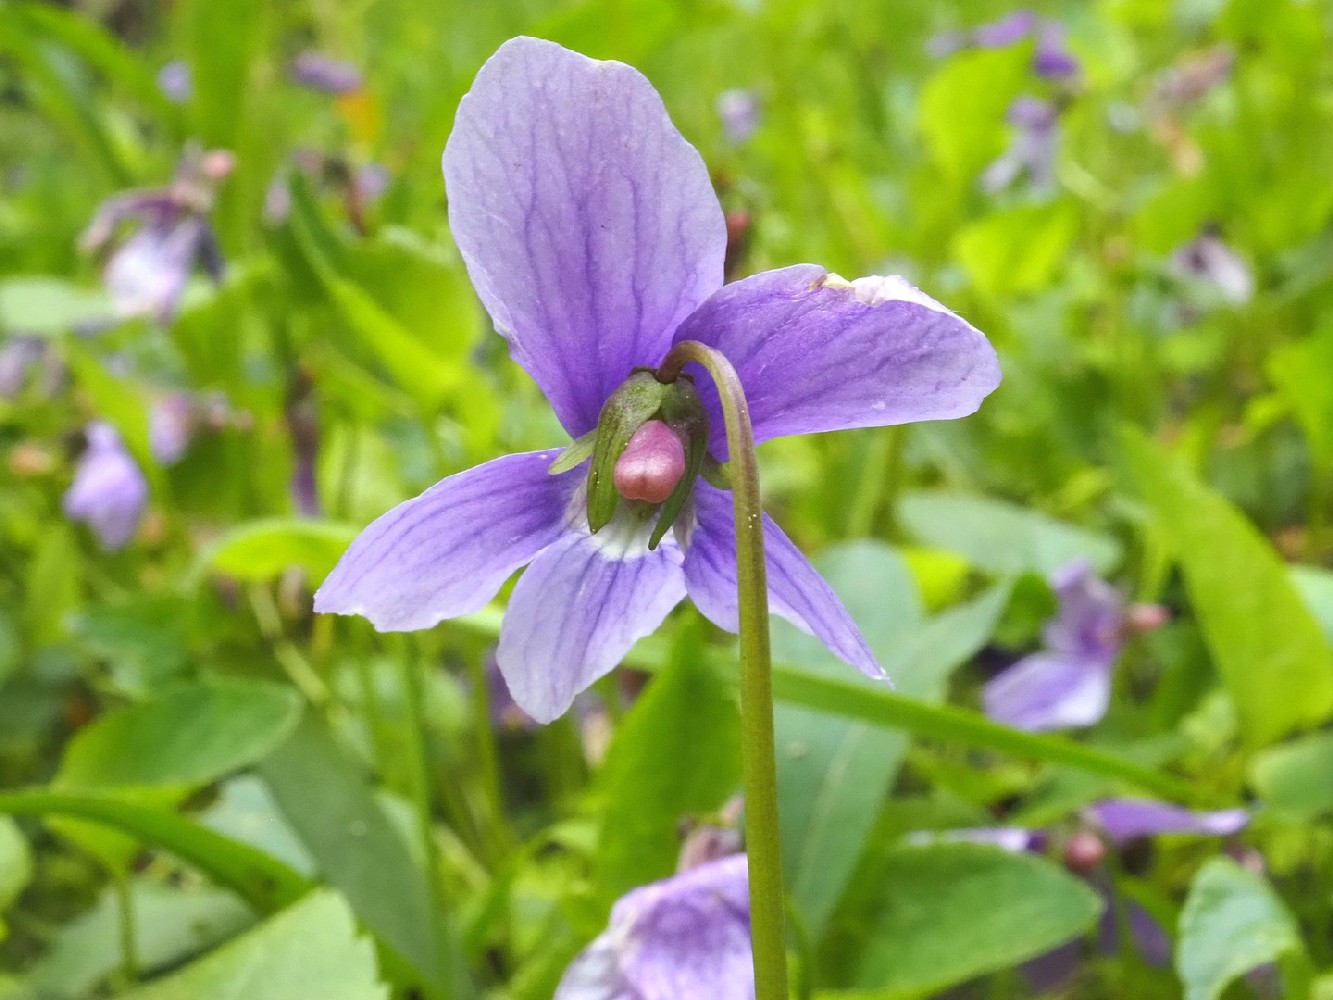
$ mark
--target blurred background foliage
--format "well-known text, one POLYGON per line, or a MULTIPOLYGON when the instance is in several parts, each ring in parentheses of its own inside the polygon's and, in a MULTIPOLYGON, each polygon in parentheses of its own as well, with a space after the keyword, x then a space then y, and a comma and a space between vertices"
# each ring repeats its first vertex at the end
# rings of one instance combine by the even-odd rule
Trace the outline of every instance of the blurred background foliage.
POLYGON ((802 997, 1333 996, 1333 575, 1333 7, 1316 0, 1106 0, 1033 6, 1063 32, 1073 72, 1042 71, 1039 37, 990 46, 968 32, 1014 12, 990 0, 500 0, 496 2, 104 0, 67 4, 0 0, 0 331, 7 360, 0 424, 0 997, 549 997, 569 959, 599 931, 619 894, 674 870, 682 829, 716 821, 739 779, 732 646, 686 607, 568 718, 536 730, 505 710, 490 664, 500 607, 422 634, 378 636, 362 621, 311 617, 309 594, 362 525, 442 476, 508 451, 564 445, 559 425, 488 326, 448 235, 439 159, 457 103, 482 61, 508 36, 531 33, 642 69, 709 164, 729 219, 732 276, 806 260, 846 274, 901 273, 987 332, 1002 355, 1004 385, 967 421, 773 442, 761 450, 767 504, 838 588, 898 685, 897 695, 861 683, 810 640, 775 622, 783 819, 802 997), (1046 577, 1082 558, 1134 600, 1166 606, 1170 623, 1127 642, 1105 719, 1069 738, 1003 728, 980 713, 983 682, 1034 648, 1057 603, 1046 577), (127 305, 110 251, 84 235, 102 203, 128 189, 158 189, 153 210, 191 228, 190 282, 149 310, 127 305), (1135 838, 1088 861, 1072 856, 1090 802, 1123 794, 1250 810, 1242 835, 1135 838), (147 483, 147 509, 115 552, 66 514, 77 466, 95 452, 94 421, 110 426, 147 483), (1044 851, 921 840, 922 831, 1000 826, 1045 831, 1044 851), (350 85, 304 85, 293 61, 312 51, 344 62, 350 85), (753 130, 729 127, 718 98, 734 90, 756 116, 753 130), (1069 941, 1058 977, 1022 964, 1069 941), (1157 947, 1130 931, 1141 914, 1157 929, 1157 947))

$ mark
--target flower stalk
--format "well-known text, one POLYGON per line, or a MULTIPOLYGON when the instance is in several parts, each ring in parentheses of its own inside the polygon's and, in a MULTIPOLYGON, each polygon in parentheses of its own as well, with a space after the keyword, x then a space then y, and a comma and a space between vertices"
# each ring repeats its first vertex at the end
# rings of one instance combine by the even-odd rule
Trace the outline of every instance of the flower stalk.
POLYGON ((674 382, 688 362, 696 362, 708 372, 719 393, 724 418, 734 501, 740 648, 740 692, 745 823, 756 1000, 788 1000, 785 907, 778 806, 768 601, 762 513, 755 443, 745 392, 734 367, 722 353, 697 341, 681 341, 670 349, 656 375, 664 382, 674 382))

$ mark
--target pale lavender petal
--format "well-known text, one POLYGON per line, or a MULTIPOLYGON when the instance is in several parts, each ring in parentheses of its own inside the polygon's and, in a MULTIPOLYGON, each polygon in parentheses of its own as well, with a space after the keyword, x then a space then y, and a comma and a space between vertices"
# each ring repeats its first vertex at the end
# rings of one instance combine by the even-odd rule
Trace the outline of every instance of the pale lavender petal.
MULTIPOLYGON (((868 277, 849 282, 808 263, 766 272, 727 285, 691 315, 676 334, 677 341, 697 340, 723 351, 737 371, 745 388, 757 441, 787 435, 960 417, 972 413, 1001 380, 996 354, 984 336, 967 322, 898 277, 868 277)), ((712 381, 696 369, 696 381, 713 418, 711 450, 725 458, 724 427, 712 381)))
POLYGON ((700 155, 674 128, 658 94, 639 72, 621 63, 595 61, 546 41, 520 37, 505 43, 485 64, 461 104, 443 158, 451 228, 478 293, 515 359, 540 385, 567 431, 576 438, 594 427, 602 404, 635 366, 658 366, 677 325, 721 284, 726 237, 724 218, 700 155))
POLYGON ((361 72, 352 64, 315 51, 306 51, 299 54, 292 62, 289 68, 293 79, 299 84, 318 91, 334 95, 343 95, 359 89, 363 82, 361 72))
POLYGON ((173 465, 182 458, 189 445, 195 422, 195 411, 194 402, 188 394, 183 392, 172 392, 156 400, 149 410, 149 427, 150 449, 154 458, 163 465, 173 465))
POLYGON ((1039 653, 1024 658, 986 684, 983 693, 984 711, 992 719, 1022 730, 1038 731, 1093 725, 1103 717, 1109 705, 1111 682, 1109 665, 1102 662, 1085 660, 1047 653, 1039 653))
POLYGON ((381 631, 408 631, 429 628, 442 620, 475 612, 493 597, 508 577, 559 538, 580 473, 551 476, 546 473, 558 450, 511 454, 446 478, 417 497, 382 515, 360 534, 314 596, 315 611, 364 615, 381 631))
POLYGON ((104 282, 112 301, 113 310, 118 317, 151 316, 167 323, 174 317, 206 232, 206 225, 202 219, 189 217, 171 225, 146 224, 116 249, 108 260, 104 273, 104 282))
POLYGON ((1045 626, 1043 634, 1048 650, 1072 660, 1113 663, 1120 653, 1126 637, 1127 613, 1124 598, 1114 586, 1097 577, 1091 564, 1080 558, 1064 566, 1052 576, 1050 581, 1059 603, 1058 615, 1045 626))
POLYGON ((746 855, 735 855, 696 867, 666 880, 631 891, 612 910, 608 929, 574 960, 557 989, 553 1000, 748 1000, 755 995, 749 934, 748 872, 746 855))
POLYGON ((193 92, 191 71, 189 65, 182 60, 174 60, 165 64, 160 70, 157 76, 157 83, 160 91, 171 101, 178 104, 187 102, 191 97, 193 92))
POLYGON ((1079 71, 1079 63, 1066 47, 1063 26, 1057 22, 1049 21, 1043 24, 1039 33, 1033 64, 1034 72, 1047 79, 1062 79, 1077 75, 1079 71))
MULTIPOLYGON (((836 594, 795 545, 767 515, 763 517, 770 610, 802 630, 819 638, 833 653, 872 678, 881 679, 885 676, 859 629, 836 594)), ((739 625, 737 592, 734 518, 732 493, 717 489, 701 479, 694 488, 694 524, 687 534, 685 575, 690 597, 705 616, 722 628, 737 633, 739 625)))
POLYGON ((1235 305, 1244 305, 1252 298, 1254 291, 1254 279, 1249 267, 1239 255, 1223 241, 1215 228, 1210 227, 1197 238, 1174 252, 1169 261, 1169 269, 1179 277, 1198 282, 1215 290, 1222 300, 1235 305))
POLYGON ((1244 828, 1250 819, 1246 809, 1234 809, 1215 811, 1194 811, 1160 802, 1134 799, 1107 799, 1088 808, 1089 817, 1114 841, 1119 843, 1136 838, 1167 834, 1189 834, 1225 836, 1235 833, 1244 828))
POLYGON ((909 835, 907 839, 912 845, 923 846, 939 843, 971 843, 993 846, 1012 853, 1019 853, 1029 850, 1038 838, 1038 834, 1027 828, 1008 826, 994 827, 962 828, 955 829, 918 831, 909 835))
POLYGON ((686 594, 681 553, 673 539, 667 538, 654 552, 647 549, 647 529, 651 522, 626 528, 618 519, 593 536, 584 529, 572 529, 537 557, 515 586, 503 623, 496 657, 515 703, 539 722, 549 723, 567 710, 577 695, 616 666, 637 640, 653 632, 686 594))
POLYGON ((741 88, 731 88, 719 94, 716 103, 716 110, 722 124, 725 138, 733 145, 740 145, 748 141, 758 129, 760 122, 761 107, 759 98, 753 91, 741 88))
POLYGON ((48 346, 47 342, 41 338, 25 336, 16 336, 0 345, 0 399, 11 400, 18 396, 27 383, 30 371, 46 357, 48 346))
POLYGON ((1027 9, 1019 9, 995 21, 980 25, 973 29, 970 37, 973 45, 984 48, 1004 48, 1019 42, 1033 31, 1037 23, 1037 16, 1034 11, 1027 9))
POLYGON ((637 889, 618 902, 612 912, 611 925, 628 927, 628 943, 621 963, 626 980, 642 1000, 744 1000, 754 995, 750 934, 747 856, 736 855, 690 870, 664 882, 637 889))
POLYGON ((77 463, 74 478, 63 499, 63 508, 68 518, 85 523, 94 531, 104 551, 116 551, 126 546, 136 533, 148 500, 149 488, 143 473, 125 448, 118 434, 109 424, 99 423, 90 424, 86 431, 87 446, 77 463))
POLYGON ((1060 142, 1059 109, 1052 102, 1030 97, 1020 97, 1011 104, 1006 118, 1016 129, 1009 148, 985 169, 980 181, 982 189, 995 194, 1023 176, 1027 177, 1029 186, 1034 194, 1045 194, 1054 189, 1056 164, 1060 142))

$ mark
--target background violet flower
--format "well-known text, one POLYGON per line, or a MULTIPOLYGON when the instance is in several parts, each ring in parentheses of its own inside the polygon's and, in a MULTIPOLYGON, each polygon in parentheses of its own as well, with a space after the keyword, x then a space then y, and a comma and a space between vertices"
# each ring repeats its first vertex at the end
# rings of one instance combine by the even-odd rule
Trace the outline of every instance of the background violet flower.
POLYGON ((116 430, 108 424, 96 421, 86 428, 87 447, 77 462, 73 482, 65 494, 63 504, 66 515, 73 520, 85 522, 94 531, 104 551, 114 551, 123 548, 134 537, 148 500, 148 484, 141 470, 125 448, 116 430))
POLYGON ((291 77, 298 83, 313 90, 339 96, 352 92, 362 87, 363 79, 359 70, 352 64, 315 51, 306 51, 297 55, 290 64, 291 77))
MULTIPOLYGON (((484 65, 460 106, 443 158, 451 228, 478 293, 516 360, 537 382, 573 439, 595 430, 603 407, 636 368, 654 368, 676 341, 698 340, 728 356, 745 386, 756 439, 971 414, 1000 380, 995 353, 980 331, 897 277, 871 277, 849 282, 807 263, 770 271, 721 286, 727 228, 701 156, 674 128, 656 91, 635 69, 619 63, 594 61, 550 42, 521 37, 508 42, 484 65)), ((355 541, 315 596, 316 611, 365 615, 380 630, 416 630, 481 608, 516 569, 531 563, 513 590, 496 653, 516 703, 541 722, 567 710, 575 695, 611 669, 688 594, 706 617, 727 630, 738 628, 732 495, 697 478, 673 531, 649 548, 650 524, 621 503, 612 520, 594 533, 586 517, 585 469, 549 474, 559 449, 509 455, 452 476, 379 518, 355 541)), ((764 519, 771 608, 871 676, 883 674, 842 603, 785 534, 764 519)), ((709 419, 711 457, 726 460, 725 434, 716 389, 697 372, 698 393, 709 419)))
POLYGON ((761 105, 759 98, 753 91, 741 88, 733 88, 721 92, 717 97, 716 110, 722 124, 725 138, 733 145, 740 145, 748 141, 758 129, 760 123, 761 105))
POLYGON ((746 1000, 754 995, 750 934, 747 858, 742 853, 698 866, 661 882, 635 889, 614 905, 608 928, 570 964, 552 1000, 746 1000))
POLYGON ((994 194, 1010 186, 1021 177, 1026 176, 1030 190, 1035 194, 1050 193, 1055 187, 1055 169, 1059 143, 1059 108, 1052 102, 1028 96, 1016 99, 1010 106, 1005 118, 1016 128, 1009 148, 986 168, 980 181, 984 191, 994 194))
POLYGON ((982 695, 987 715, 1016 728, 1037 731, 1093 724, 1102 718, 1109 704, 1112 669, 1129 634, 1136 628, 1151 627, 1162 622, 1162 616, 1140 613, 1149 606, 1129 608, 1116 588, 1097 577, 1089 563, 1077 560, 1053 575, 1050 582, 1058 601, 1058 614, 1044 628, 1045 650, 1026 657, 988 682, 982 695))

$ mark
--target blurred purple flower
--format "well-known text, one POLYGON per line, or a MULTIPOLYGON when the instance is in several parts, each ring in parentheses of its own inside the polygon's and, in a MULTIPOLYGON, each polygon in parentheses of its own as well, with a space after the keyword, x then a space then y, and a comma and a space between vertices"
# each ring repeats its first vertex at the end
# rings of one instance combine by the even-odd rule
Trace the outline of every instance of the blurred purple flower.
POLYGON ((1096 576, 1090 564, 1079 559, 1052 575, 1050 582, 1058 601, 1058 614, 1044 627, 1044 650, 1024 658, 987 683, 982 695, 987 715, 1016 728, 1034 731, 1092 725, 1103 717, 1109 704, 1112 669, 1129 634, 1161 623, 1162 613, 1154 606, 1127 607, 1119 591, 1096 576))
POLYGON ((1009 148, 986 168, 981 178, 981 187, 992 195, 1010 186, 1021 177, 1026 176, 1030 192, 1039 195, 1050 193, 1055 187, 1055 169, 1059 143, 1059 109, 1054 102, 1027 96, 1016 99, 1010 106, 1005 119, 1016 128, 1009 148))
MULTIPOLYGON (((302 149, 292 153, 292 164, 322 189, 328 189, 341 194, 347 205, 350 214, 356 215, 380 197, 387 190, 391 177, 386 167, 377 163, 370 163, 354 168, 342 157, 324 154, 312 149, 302 149)), ((286 221, 291 210, 291 195, 289 185, 289 168, 284 168, 274 177, 266 191, 263 212, 264 222, 276 226, 286 221)))
POLYGON ((174 60, 165 64, 160 70, 157 77, 157 83, 160 91, 172 102, 181 104, 190 100, 193 91, 191 70, 183 60, 174 60))
POLYGON ((1003 48, 1016 44, 1029 36, 1038 26, 1038 16, 1034 11, 1027 9, 1018 9, 994 21, 981 24, 972 29, 969 39, 971 46, 982 48, 1003 48))
POLYGON ((1242 830, 1249 823, 1249 812, 1243 809, 1198 812, 1156 801, 1136 799, 1106 799, 1085 810, 1085 818, 1117 845, 1138 838, 1167 834, 1191 834, 1211 836, 1227 836, 1242 830))
POLYGON ((32 371, 46 358, 50 346, 44 338, 20 335, 8 339, 0 347, 0 399, 12 400, 22 392, 32 371))
POLYGON ((757 95, 751 90, 739 88, 727 89, 719 94, 716 103, 716 111, 721 121, 725 138, 731 145, 741 145, 748 141, 760 126, 761 104, 757 95))
POLYGON ((289 68, 292 77, 297 83, 314 90, 338 96, 358 90, 363 84, 362 74, 354 65, 316 51, 304 51, 293 59, 289 68))
POLYGON ((1080 67, 1078 62, 1066 47, 1064 27, 1058 22, 1046 21, 1042 25, 1037 35, 1037 42, 1033 60, 1033 69, 1041 77, 1053 80, 1063 79, 1077 75, 1080 67))
POLYGON ((635 889, 614 905, 607 930, 597 938, 570 964, 552 1000, 745 1000, 754 996, 750 933, 747 860, 743 853, 705 864, 657 883, 635 889))
POLYGON ((182 458, 189 444, 196 422, 196 406, 190 395, 184 392, 170 392, 155 400, 149 411, 149 430, 150 448, 155 459, 162 465, 172 465, 182 458))
POLYGON ((495 728, 505 730, 530 730, 539 725, 514 700, 501 672, 493 650, 487 654, 484 670, 488 699, 488 710, 491 722, 495 728))
MULTIPOLYGON (((443 159, 451 229, 479 294, 516 360, 540 386, 572 439, 595 431, 602 408, 636 368, 658 366, 675 341, 699 340, 728 355, 745 387, 756 439, 960 416, 973 412, 999 382, 998 360, 982 333, 896 276, 847 281, 810 264, 770 271, 721 287, 727 229, 704 162, 673 126, 652 84, 628 65, 590 60, 550 42, 523 37, 509 41, 484 65, 460 106, 443 159)), ((688 594, 711 621, 734 632, 738 626, 732 497, 704 480, 682 480, 689 493, 671 532, 650 548, 651 521, 611 496, 613 519, 594 533, 586 517, 585 465, 550 475, 559 449, 509 455, 455 475, 379 518, 355 541, 314 598, 316 611, 366 615, 379 630, 417 630, 482 607, 517 568, 531 564, 512 592, 500 635, 498 662, 516 702, 538 721, 550 721, 566 710, 576 694, 611 669, 688 594)), ((877 678, 884 676, 859 631, 834 592, 774 523, 764 519, 772 610, 823 640, 839 657, 877 678)), ((698 392, 708 419, 707 446, 715 461, 726 458, 725 432, 715 387, 701 374, 698 392)))
POLYGON ((102 275, 117 317, 151 316, 166 324, 174 318, 192 270, 199 265, 217 282, 221 279, 223 263, 208 216, 212 206, 215 185, 229 173, 234 163, 229 153, 218 151, 202 154, 194 150, 187 153, 169 188, 129 191, 103 202, 80 238, 80 248, 94 253, 111 245, 124 222, 139 222, 139 228, 110 252, 102 275))
POLYGON ((127 545, 136 532, 148 500, 148 485, 143 473, 125 448, 116 430, 108 424, 95 421, 86 428, 87 446, 77 462, 73 481, 63 498, 64 511, 70 519, 86 523, 93 531, 105 551, 116 551, 127 545))
POLYGON ((739 795, 729 800, 716 816, 690 826, 685 835, 678 861, 677 874, 738 854, 743 850, 744 842, 742 827, 744 815, 744 801, 739 795))
POLYGON ((1183 280, 1203 286, 1213 292, 1225 302, 1239 306, 1249 302, 1254 292, 1254 278, 1247 264, 1221 237, 1219 229, 1215 226, 1207 226, 1200 235, 1174 252, 1168 263, 1169 270, 1183 280))

